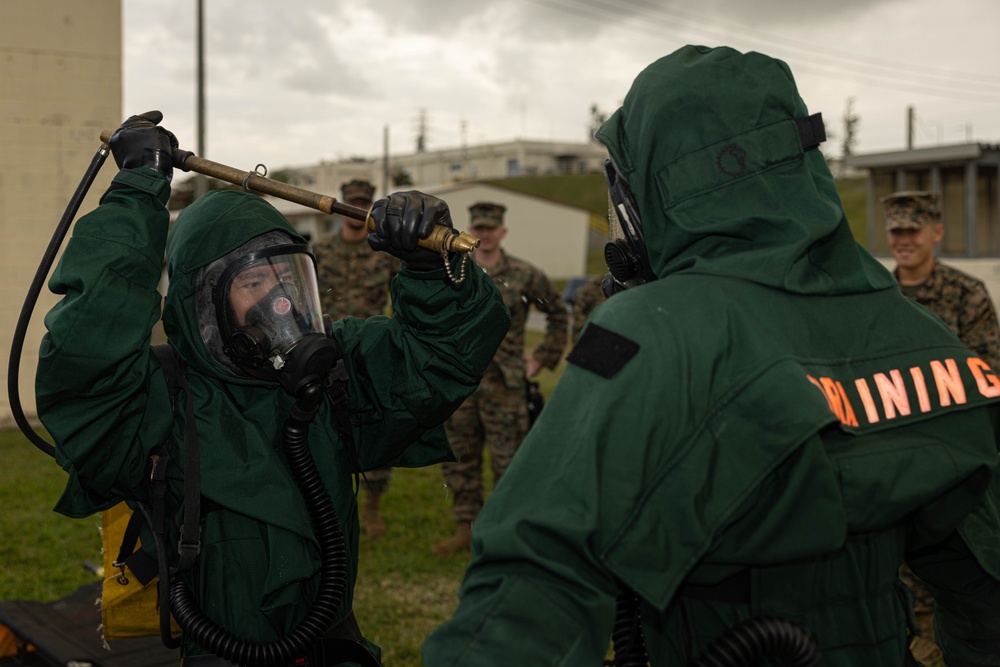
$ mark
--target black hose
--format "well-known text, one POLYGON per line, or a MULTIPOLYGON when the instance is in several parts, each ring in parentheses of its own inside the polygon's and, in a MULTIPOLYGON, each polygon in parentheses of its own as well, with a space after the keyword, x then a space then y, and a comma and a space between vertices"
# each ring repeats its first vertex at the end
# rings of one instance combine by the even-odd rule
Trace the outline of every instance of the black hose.
POLYGON ((758 664, 766 656, 784 667, 820 667, 822 663, 816 639, 800 626, 781 618, 762 616, 741 622, 722 635, 697 658, 691 667, 741 667, 758 664))
POLYGON ((171 611, 178 623, 191 640, 226 660, 245 667, 275 667, 287 664, 294 658, 308 652, 317 638, 321 636, 331 627, 342 602, 346 588, 347 562, 344 538, 333 504, 320 476, 307 444, 308 427, 325 394, 320 383, 316 382, 301 390, 291 416, 285 422, 285 453, 292 473, 306 502, 315 535, 321 549, 321 575, 316 598, 303 619, 287 636, 268 642, 258 642, 241 639, 210 620, 198 606, 189 588, 177 578, 170 586, 171 611))
POLYGON ((639 612, 640 600, 636 593, 631 590, 625 590, 619 595, 616 605, 616 612, 612 635, 614 658, 609 664, 613 667, 647 667, 649 663, 641 626, 641 617, 639 612))
POLYGON ((31 283, 20 312, 14 331, 8 366, 7 384, 10 407, 16 423, 24 435, 38 448, 49 456, 55 456, 55 446, 35 432, 24 413, 20 398, 19 387, 19 370, 24 341, 30 319, 43 285, 60 247, 82 203, 109 153, 108 147, 103 143, 94 156, 70 201, 47 247, 31 283))

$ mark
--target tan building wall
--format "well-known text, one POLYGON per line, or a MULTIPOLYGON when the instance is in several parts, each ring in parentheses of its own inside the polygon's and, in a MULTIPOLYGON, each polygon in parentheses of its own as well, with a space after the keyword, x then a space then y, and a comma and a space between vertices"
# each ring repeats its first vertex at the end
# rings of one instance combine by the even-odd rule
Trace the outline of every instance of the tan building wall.
MULTIPOLYGON (((100 143, 100 130, 116 127, 121 122, 122 92, 121 0, 0 0, 0 156, 0 272, 0 347, 3 353, 0 425, 11 425, 7 371, 13 332, 28 288, 60 217, 100 143)), ((35 309, 25 341, 18 386, 26 413, 34 416, 34 375, 39 344, 44 331, 43 316, 57 300, 44 288, 35 309)), ((93 209, 116 171, 111 157, 81 208, 81 213, 93 209)))

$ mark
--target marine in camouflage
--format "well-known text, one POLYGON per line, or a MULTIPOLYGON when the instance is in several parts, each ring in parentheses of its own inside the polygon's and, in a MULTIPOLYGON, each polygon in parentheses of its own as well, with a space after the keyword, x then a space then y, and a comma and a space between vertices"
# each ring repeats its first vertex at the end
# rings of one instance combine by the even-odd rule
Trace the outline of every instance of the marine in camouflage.
POLYGON ((512 391, 506 384, 498 366, 494 363, 487 371, 477 390, 458 409, 446 424, 446 430, 457 461, 443 464, 445 482, 454 496, 454 518, 458 521, 474 521, 484 501, 483 478, 483 444, 488 445, 494 486, 498 483, 510 463, 517 448, 528 430, 528 414, 523 392, 512 391))
MULTIPOLYGON (((326 237, 313 246, 317 264, 318 282, 323 310, 334 320, 349 317, 366 318, 370 316, 384 314, 389 304, 389 285, 399 270, 399 260, 387 253, 373 251, 365 240, 355 243, 345 242, 337 232, 326 237)), ((376 493, 385 491, 391 477, 391 467, 365 472, 366 487, 376 493)))
MULTIPOLYGON (((1000 369, 1000 327, 991 297, 982 281, 936 260, 931 275, 923 284, 912 286, 901 286, 902 292, 938 316, 956 335, 964 345, 973 351, 993 369, 1000 369)), ((933 626, 933 599, 921 580, 904 564, 900 570, 900 577, 911 591, 915 599, 914 611, 920 633, 911 646, 914 656, 923 663, 931 664, 940 659, 941 651, 935 642, 933 626)), ((913 208, 900 212, 906 218, 912 218, 913 208)), ((898 270, 893 273, 898 278, 898 270)))
MULTIPOLYGON (((904 236, 900 250, 910 254, 905 256, 910 274, 906 284, 900 283, 902 292, 938 316, 964 344, 995 369, 1000 361, 1000 332, 991 299, 983 283, 977 279, 938 261, 934 256, 934 245, 944 233, 938 193, 930 191, 901 191, 881 199, 886 217, 886 229, 890 237, 890 248, 898 261, 894 274, 898 282, 905 276, 901 272, 901 259, 893 242, 894 236, 903 233, 915 234, 909 243, 904 236), (917 274, 918 282, 913 285, 913 269, 925 264, 929 268, 925 278, 917 274), (928 229, 937 231, 925 235, 928 229)), ((934 599, 920 580, 904 562, 899 571, 900 577, 912 593, 915 601, 913 609, 919 633, 909 646, 916 660, 932 665, 941 659, 942 653, 935 640, 934 627, 934 599)))
POLYGON ((593 310, 606 299, 602 289, 602 276, 599 276, 578 288, 571 298, 573 315, 571 340, 573 344, 577 342, 588 317, 593 310))
POLYGON ((334 321, 348 316, 366 318, 373 315, 384 314, 389 303, 389 285, 399 270, 399 260, 387 253, 373 251, 365 240, 354 243, 344 241, 337 232, 325 237, 312 246, 316 259, 321 302, 324 310, 334 321))
POLYGON ((992 300, 983 282, 961 271, 936 260, 931 276, 922 284, 914 286, 900 286, 903 293, 927 308, 941 319, 958 337, 968 347, 989 364, 992 369, 1000 369, 1000 328, 992 300))
MULTIPOLYGON (((940 262, 934 256, 934 246, 944 234, 938 192, 909 190, 890 194, 881 200, 885 215, 885 227, 890 239, 890 249, 898 262, 893 273, 903 293, 938 316, 959 339, 994 369, 999 360, 1000 336, 992 302, 982 282, 940 262), (898 250, 894 242, 898 234, 914 235, 898 237, 902 246, 898 250), (902 258, 905 258, 907 273, 903 272, 902 258), (923 265, 928 271, 924 277, 920 272, 923 265), (900 282, 905 277, 907 285, 900 282)), ((934 638, 934 599, 922 582, 904 562, 898 574, 914 596, 913 610, 919 633, 910 646, 910 650, 919 662, 931 664, 941 659, 941 650, 934 638)))
POLYGON ((499 288, 511 316, 511 326, 479 387, 446 423, 446 431, 458 461, 443 464, 444 481, 454 494, 454 516, 457 521, 472 521, 483 505, 482 456, 484 446, 489 448, 494 485, 499 481, 528 430, 527 407, 525 401, 525 329, 530 308, 535 308, 546 314, 546 331, 543 342, 532 352, 544 368, 554 369, 561 359, 567 342, 569 316, 564 302, 541 270, 529 263, 504 253, 500 265, 490 274, 499 288))

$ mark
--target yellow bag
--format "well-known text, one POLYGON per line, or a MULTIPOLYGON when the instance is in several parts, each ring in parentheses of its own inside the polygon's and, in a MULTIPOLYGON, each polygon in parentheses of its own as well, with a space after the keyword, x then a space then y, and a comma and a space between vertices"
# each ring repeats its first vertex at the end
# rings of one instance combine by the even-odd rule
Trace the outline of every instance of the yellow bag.
MULTIPOLYGON (((109 641, 136 637, 161 636, 160 613, 157 607, 159 577, 152 567, 142 578, 147 580, 144 586, 139 577, 125 565, 118 567, 114 564, 121 550, 132 513, 131 507, 122 502, 102 513, 102 533, 104 576, 102 587, 101 611, 104 637, 109 641)), ((180 387, 187 392, 186 375, 187 367, 170 343, 150 347, 166 376, 172 408, 180 387)), ((162 486, 165 482, 166 442, 158 453, 151 456, 154 503, 153 511, 156 515, 156 496, 162 501, 162 486)), ((186 457, 185 474, 193 480, 197 489, 198 472, 197 459, 197 440, 186 433, 184 439, 186 457)), ((185 517, 190 513, 198 517, 198 503, 185 504, 185 517)), ((181 632, 171 613, 170 618, 170 631, 173 636, 181 632)), ((186 411, 185 422, 193 423, 189 401, 185 401, 186 411)), ((190 567, 189 551, 182 554, 182 562, 190 567)), ((135 542, 134 553, 140 548, 139 539, 130 536, 130 542, 135 542)), ((192 525, 197 528, 198 521, 192 521, 192 525)), ((163 604, 169 605, 169 601, 164 599, 163 604)), ((200 495, 196 493, 192 496, 197 499, 200 495)))
MULTIPOLYGON (((138 578, 126 565, 123 570, 114 565, 121 546, 132 510, 123 502, 102 513, 102 530, 104 577, 102 587, 101 610, 104 638, 109 641, 139 637, 160 636, 159 612, 157 608, 157 576, 143 586, 138 578)), ((171 632, 176 635, 181 630, 171 615, 171 632)))

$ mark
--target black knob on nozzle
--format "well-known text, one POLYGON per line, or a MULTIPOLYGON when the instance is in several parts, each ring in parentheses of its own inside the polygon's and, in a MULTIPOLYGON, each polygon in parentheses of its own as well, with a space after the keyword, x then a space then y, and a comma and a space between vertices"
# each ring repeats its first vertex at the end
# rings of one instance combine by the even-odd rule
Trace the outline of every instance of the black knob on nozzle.
POLYGON ((172 150, 172 163, 174 168, 183 171, 190 171, 186 166, 187 159, 194 154, 192 151, 188 151, 177 148, 172 150))

